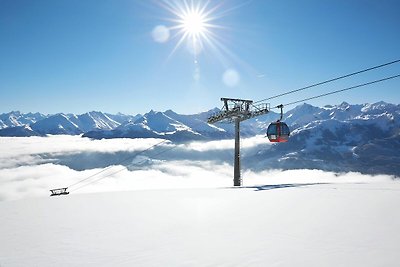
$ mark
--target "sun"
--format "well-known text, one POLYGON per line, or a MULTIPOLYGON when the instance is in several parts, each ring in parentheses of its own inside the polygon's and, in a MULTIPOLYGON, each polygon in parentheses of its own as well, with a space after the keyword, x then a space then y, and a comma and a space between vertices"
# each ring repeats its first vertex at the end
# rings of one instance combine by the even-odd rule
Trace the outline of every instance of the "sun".
POLYGON ((181 22, 181 26, 184 32, 191 36, 197 36, 205 34, 207 30, 207 26, 206 22, 207 18, 202 14, 198 12, 194 11, 192 11, 186 14, 183 14, 181 22))
POLYGON ((204 10, 197 9, 193 7, 187 10, 182 10, 177 21, 177 25, 176 27, 180 32, 182 36, 182 41, 185 40, 187 41, 187 47, 192 54, 197 55, 203 48, 205 41, 209 40, 209 36, 211 33, 209 28, 213 25, 206 23, 210 20, 204 12, 204 10))
POLYGON ((215 13, 219 6, 220 5, 211 6, 211 1, 191 0, 169 0, 165 0, 160 3, 165 9, 172 13, 175 16, 169 20, 173 22, 174 25, 168 28, 175 35, 171 36, 179 39, 171 54, 172 55, 182 44, 186 43, 189 51, 196 55, 200 53, 205 45, 212 45, 215 38, 215 33, 212 31, 220 27, 212 23, 219 17, 215 13))

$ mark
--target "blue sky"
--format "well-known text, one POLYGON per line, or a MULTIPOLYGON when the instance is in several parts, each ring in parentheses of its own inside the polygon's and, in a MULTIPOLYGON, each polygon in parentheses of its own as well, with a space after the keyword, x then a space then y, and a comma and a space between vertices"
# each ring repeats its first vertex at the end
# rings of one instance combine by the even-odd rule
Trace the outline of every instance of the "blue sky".
MULTIPOLYGON (((173 27, 179 25, 174 14, 165 8, 165 1, 125 0, 0 0, 0 112, 19 110, 24 112, 37 111, 44 113, 81 113, 93 110, 134 114, 147 112, 151 109, 163 111, 169 109, 186 114, 194 113, 221 106, 220 97, 231 97, 258 100, 324 80, 376 65, 399 59, 400 35, 400 2, 396 0, 280 1, 258 0, 248 1, 238 0, 210 1, 207 9, 216 9, 208 16, 213 19, 209 23, 219 27, 209 29, 221 45, 205 45, 195 56, 184 42, 172 53, 181 36, 173 27), (170 38, 164 42, 157 42, 152 34, 155 27, 161 25, 169 28, 170 38), (229 69, 240 77, 232 84, 224 83, 223 76, 229 69)), ((376 102, 380 100, 400 104, 400 79, 397 79, 308 102, 314 105, 336 104, 345 101, 352 103, 376 102)), ((271 101, 272 106, 297 100, 400 73, 400 63, 349 79, 271 101)), ((182 1, 168 0, 179 5, 182 1)))

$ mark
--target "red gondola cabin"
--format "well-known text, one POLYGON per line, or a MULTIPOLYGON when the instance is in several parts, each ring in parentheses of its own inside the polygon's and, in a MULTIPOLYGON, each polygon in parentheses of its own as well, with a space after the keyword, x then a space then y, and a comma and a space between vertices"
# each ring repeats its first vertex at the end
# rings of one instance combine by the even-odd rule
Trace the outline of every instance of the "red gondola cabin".
POLYGON ((270 124, 267 130, 267 136, 270 142, 287 142, 290 134, 290 132, 289 128, 286 123, 278 121, 270 124))

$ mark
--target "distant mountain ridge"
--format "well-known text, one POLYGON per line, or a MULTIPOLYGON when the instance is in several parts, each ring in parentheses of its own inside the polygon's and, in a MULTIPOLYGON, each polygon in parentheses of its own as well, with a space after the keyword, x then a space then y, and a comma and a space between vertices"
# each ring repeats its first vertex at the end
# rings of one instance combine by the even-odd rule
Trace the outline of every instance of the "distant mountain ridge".
POLYGON ((20 126, 29 125, 41 120, 47 117, 47 116, 40 113, 22 113, 18 111, 12 111, 12 112, 0 114, 0 129, 11 127, 15 127, 20 126))
MULTIPOLYGON (((329 105, 322 107, 317 107, 307 104, 302 104, 290 110, 284 115, 284 119, 291 129, 290 142, 259 146, 256 154, 244 157, 244 164, 250 168, 257 170, 274 169, 280 168, 284 169, 313 168, 339 172, 356 171, 373 174, 392 174, 400 177, 400 105, 381 102, 370 104, 352 105, 345 102, 338 105, 329 105)), ((166 139, 176 142, 185 142, 197 140, 214 140, 229 139, 234 137, 234 128, 232 124, 217 123, 212 125, 205 122, 208 117, 218 111, 218 108, 197 114, 187 115, 178 114, 171 110, 163 112, 151 111, 143 115, 108 114, 100 112, 89 112, 81 115, 67 114, 44 115, 39 113, 33 113, 23 114, 17 111, 0 115, 0 136, 44 136, 48 134, 65 134, 76 135, 81 134, 85 137, 96 139, 109 138, 159 138, 166 139)), ((264 135, 269 124, 279 118, 279 114, 272 112, 246 121, 241 124, 241 136, 248 137, 259 135, 264 135)))
POLYGON ((218 126, 205 123, 208 117, 218 110, 213 109, 212 110, 192 115, 182 115, 170 110, 163 112, 157 112, 152 110, 144 115, 139 114, 135 116, 120 114, 109 114, 95 111, 89 112, 79 115, 62 113, 51 115, 44 115, 36 112, 34 118, 31 113, 24 114, 17 111, 1 114, 0 125, 0 136, 44 136, 48 134, 56 135, 59 134, 76 135, 83 134, 83 136, 97 139, 106 138, 163 138, 177 141, 200 140, 205 140, 232 137, 233 133, 231 126, 227 124, 218 126))
MULTIPOLYGON (((0 136, 44 136, 48 134, 59 134, 76 135, 83 134, 83 136, 97 139, 106 138, 162 138, 177 141, 204 140, 212 140, 233 138, 234 130, 232 125, 223 123, 209 124, 206 121, 209 116, 220 110, 216 108, 208 111, 190 115, 178 114, 171 110, 160 112, 152 110, 143 115, 110 114, 97 111, 93 111, 78 115, 61 113, 52 115, 46 115, 38 113, 23 113, 16 111, 0 114, 0 136)), ((289 125, 292 131, 292 136, 298 132, 294 131, 312 123, 328 121, 354 122, 358 121, 363 124, 376 124, 381 125, 386 123, 385 118, 397 123, 400 110, 400 106, 383 102, 378 102, 373 104, 351 105, 344 102, 334 106, 317 107, 307 104, 302 104, 288 111, 284 117, 285 122, 289 125)), ((277 113, 271 112, 265 115, 246 121, 241 125, 241 135, 247 137, 265 133, 269 123, 279 118, 277 113)))
POLYGON ((13 111, 8 113, 0 114, 0 136, 15 136, 19 137, 24 136, 44 136, 48 134, 59 134, 76 135, 85 133, 89 131, 98 130, 112 130, 125 123, 137 119, 139 115, 134 116, 121 114, 111 114, 95 111, 88 112, 80 115, 59 113, 52 115, 46 115, 39 113, 22 113, 18 111, 13 111))
POLYGON ((266 169, 273 168, 292 169, 311 168, 339 172, 356 171, 371 174, 392 174, 400 177, 400 105, 395 105, 382 102, 360 105, 351 105, 345 102, 337 106, 327 106, 320 108, 305 104, 296 107, 286 114, 286 121, 292 129, 291 136, 288 143, 277 144, 260 149, 257 154, 247 159, 253 169, 266 169))

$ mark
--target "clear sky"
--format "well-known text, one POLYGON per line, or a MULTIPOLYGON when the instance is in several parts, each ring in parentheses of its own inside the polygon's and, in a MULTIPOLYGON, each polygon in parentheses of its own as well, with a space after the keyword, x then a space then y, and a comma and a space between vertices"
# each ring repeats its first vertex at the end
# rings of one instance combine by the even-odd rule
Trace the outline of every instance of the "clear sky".
MULTIPOLYGON (((105 0, 0 0, 0 113, 14 110, 48 113, 81 113, 93 110, 115 113, 120 112, 131 114, 144 113, 151 109, 163 111, 169 109, 186 114, 195 113, 222 106, 219 97, 231 97, 258 100, 327 79, 391 61, 400 59, 400 0, 308 0, 300 1, 252 0, 200 1, 105 0), (205 7, 203 12, 192 11, 192 6, 205 7)), ((314 105, 336 104, 346 101, 352 103, 376 102, 380 100, 400 104, 400 78, 390 81, 308 102, 314 105)), ((272 101, 273 105, 292 101, 393 75, 400 74, 400 63, 382 69, 272 101)))

